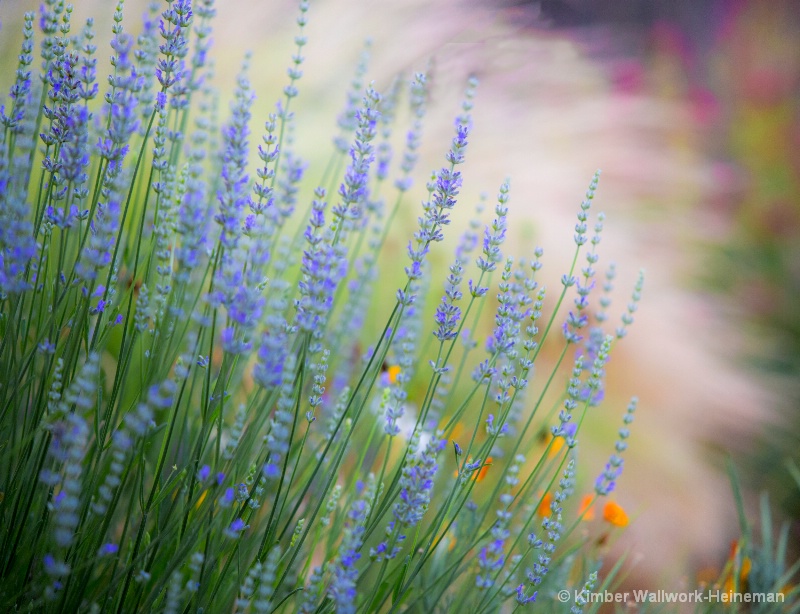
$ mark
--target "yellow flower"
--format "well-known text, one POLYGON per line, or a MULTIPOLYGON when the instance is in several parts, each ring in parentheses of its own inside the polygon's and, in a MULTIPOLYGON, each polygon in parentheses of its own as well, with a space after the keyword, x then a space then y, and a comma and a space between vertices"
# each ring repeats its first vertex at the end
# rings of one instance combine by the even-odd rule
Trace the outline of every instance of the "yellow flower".
POLYGON ((615 502, 609 501, 604 505, 603 514, 604 520, 613 525, 619 527, 624 527, 628 525, 629 521, 629 517, 623 508, 615 502))

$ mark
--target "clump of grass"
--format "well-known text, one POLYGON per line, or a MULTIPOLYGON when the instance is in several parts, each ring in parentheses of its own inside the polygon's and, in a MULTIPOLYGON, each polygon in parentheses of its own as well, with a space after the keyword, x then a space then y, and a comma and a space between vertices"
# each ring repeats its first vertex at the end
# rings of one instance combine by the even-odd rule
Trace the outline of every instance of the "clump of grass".
MULTIPOLYGON (((759 503, 760 522, 751 521, 747 516, 740 481, 732 462, 728 461, 728 471, 739 521, 739 537, 731 543, 729 555, 716 579, 710 582, 701 580, 693 590, 695 606, 692 610, 698 614, 710 614, 720 612, 750 612, 762 614, 795 613, 800 612, 800 585, 796 584, 800 572, 800 560, 790 563, 791 524, 785 521, 778 530, 767 492, 762 493, 759 503)), ((787 460, 787 479, 793 479, 800 489, 800 472, 792 460, 787 460)), ((647 607, 641 610, 645 612, 664 610, 664 606, 647 607)))
MULTIPOLYGON (((606 363, 617 339, 624 337, 641 294, 641 278, 619 326, 605 331, 614 267, 594 289, 603 216, 591 213, 598 175, 594 177, 577 213, 574 257, 549 315, 543 312, 546 290, 536 279, 544 253, 537 248, 523 260, 503 255, 511 188, 503 182, 481 242, 476 221, 462 238, 448 272, 434 270, 428 261, 457 207, 477 82, 470 79, 443 167, 429 179, 399 289, 382 287, 377 261, 398 208, 407 207, 425 118, 427 76, 417 73, 410 82, 407 140, 395 163, 390 139, 404 89, 400 79, 384 94, 363 85, 367 58, 360 65, 326 170, 317 182, 288 139, 302 75, 308 2, 300 2, 288 81, 265 123, 262 144, 252 148, 249 57, 236 78, 233 102, 223 124, 207 74, 214 0, 174 0, 151 9, 136 37, 130 33, 119 2, 114 15, 111 76, 98 83, 92 21, 75 33, 69 4, 45 0, 38 16, 26 13, 17 72, 2 114, 0 153, 0 527, 0 606, 7 611, 253 611, 257 612, 494 611, 507 605, 582 610, 582 603, 559 605, 552 596, 563 587, 596 585, 600 551, 574 529, 617 484, 636 403, 630 404, 613 455, 580 505, 574 501, 577 441, 588 409, 602 402, 606 363), (498 297, 492 332, 485 340, 475 334, 491 292, 498 297), (552 372, 533 377, 544 341, 560 348, 552 372), (426 321, 421 304, 444 283, 433 322, 426 321), (390 313, 375 313, 374 299, 388 291, 395 299, 390 313), (362 329, 365 318, 385 322, 379 336, 369 339, 362 329), (561 363, 573 364, 567 382, 559 381, 561 363), (560 389, 559 403, 545 407, 542 400, 560 389), (542 431, 547 445, 530 452, 542 431), (314 199, 303 202, 304 184, 314 199)), ((612 527, 628 524, 626 511, 609 501, 603 516, 612 527)))

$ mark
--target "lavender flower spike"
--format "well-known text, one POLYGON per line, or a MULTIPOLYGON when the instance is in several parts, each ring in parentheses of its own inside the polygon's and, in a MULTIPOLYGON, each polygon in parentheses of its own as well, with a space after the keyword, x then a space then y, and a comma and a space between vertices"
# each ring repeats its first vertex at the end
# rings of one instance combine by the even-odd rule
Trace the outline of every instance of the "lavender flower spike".
MULTIPOLYGON (((419 523, 427 510, 430 503, 434 477, 438 468, 438 455, 447 446, 447 440, 431 437, 424 450, 410 457, 403 469, 400 481, 400 500, 394 505, 393 514, 395 521, 391 522, 387 528, 387 533, 392 534, 396 527, 395 522, 401 527, 413 527, 419 523)), ((388 552, 388 544, 384 542, 371 552, 375 558, 393 558, 399 553, 399 548, 395 548, 393 552, 388 552)), ((395 543, 405 540, 405 535, 400 534, 395 543)))
POLYGON ((619 438, 615 446, 615 453, 611 455, 608 462, 605 467, 604 471, 599 475, 595 482, 595 491, 600 495, 608 495, 616 488, 616 481, 622 473, 624 461, 621 455, 627 448, 627 439, 630 434, 628 426, 633 420, 635 411, 639 400, 635 397, 631 399, 623 419, 624 426, 619 431, 619 438))
POLYGON ((344 529, 344 533, 337 558, 332 571, 333 576, 329 592, 335 603, 337 614, 355 614, 357 610, 357 592, 356 585, 359 574, 356 565, 361 556, 359 551, 363 542, 364 524, 368 511, 368 505, 362 498, 353 503, 348 514, 344 529))
POLYGON ((445 286, 445 294, 437 308, 436 313, 435 320, 437 327, 433 332, 434 336, 442 342, 455 338, 457 334, 455 330, 461 315, 461 310, 456 304, 463 296, 460 287, 463 277, 463 268, 458 259, 450 266, 450 274, 447 279, 445 286))
POLYGON ((378 107, 382 97, 376 92, 370 84, 363 99, 363 107, 356 113, 357 127, 355 140, 350 149, 351 162, 346 172, 344 181, 341 185, 339 191, 341 202, 332 209, 336 222, 337 236, 353 222, 361 217, 361 203, 366 199, 368 174, 370 166, 375 158, 372 142, 377 134, 377 123, 379 116, 378 107))

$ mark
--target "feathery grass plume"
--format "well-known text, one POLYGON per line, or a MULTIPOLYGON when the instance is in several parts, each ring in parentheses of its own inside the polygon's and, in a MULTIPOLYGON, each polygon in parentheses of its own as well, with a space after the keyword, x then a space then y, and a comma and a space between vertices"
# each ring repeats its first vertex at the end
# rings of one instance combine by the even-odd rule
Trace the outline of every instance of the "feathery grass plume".
MULTIPOLYGON (((603 216, 591 210, 599 176, 595 175, 577 216, 574 257, 550 312, 538 278, 542 249, 517 257, 503 251, 510 231, 509 180, 502 182, 489 223, 482 220, 485 196, 450 258, 437 253, 466 190, 461 170, 472 129, 477 80, 470 77, 442 163, 415 191, 432 71, 394 77, 380 93, 368 73, 368 47, 360 58, 339 119, 330 118, 335 139, 311 143, 330 154, 323 169, 299 156, 300 97, 312 4, 298 1, 293 50, 259 147, 250 147, 255 93, 248 79, 264 59, 248 54, 234 82, 232 104, 226 112, 212 86, 214 0, 169 0, 149 5, 140 25, 132 22, 122 1, 114 5, 108 43, 90 20, 74 29, 71 6, 60 0, 45 0, 38 14, 26 13, 17 30, 20 52, 8 69, 7 99, 0 109, 0 551, 0 610, 49 612, 102 611, 377 612, 556 607, 548 597, 599 567, 600 550, 573 532, 563 505, 583 467, 577 463, 578 435, 589 407, 602 404, 609 352, 628 330, 642 292, 641 277, 617 331, 608 331, 612 267, 601 290, 594 288, 603 216), (410 199, 422 197, 416 225, 406 237, 401 221, 410 199), (99 77, 97 58, 110 55, 111 75, 99 77), (539 456, 533 439, 544 433, 554 437, 539 456), (538 356, 546 343, 558 358, 548 364, 538 356), (404 263, 391 251, 399 239, 408 254, 404 263), (560 368, 574 364, 565 383, 560 368), (565 322, 560 306, 571 301, 565 322)), ((597 497, 614 489, 628 435, 625 427, 597 487, 597 497)))

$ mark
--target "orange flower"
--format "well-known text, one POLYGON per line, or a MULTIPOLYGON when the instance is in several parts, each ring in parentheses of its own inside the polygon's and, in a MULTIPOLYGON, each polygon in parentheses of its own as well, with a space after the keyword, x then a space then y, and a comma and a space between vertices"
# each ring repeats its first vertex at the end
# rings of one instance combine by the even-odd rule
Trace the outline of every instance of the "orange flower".
POLYGON ((550 506, 553 500, 552 494, 548 492, 544 496, 541 501, 537 509, 537 514, 542 517, 546 517, 550 516, 551 512, 550 506))
POLYGON ((788 584, 784 586, 779 590, 780 594, 784 596, 784 598, 789 594, 796 589, 796 585, 788 584))
POLYGON ((579 517, 584 521, 590 521, 594 519, 595 515, 595 511, 593 503, 595 496, 591 494, 588 494, 583 497, 578 512, 579 517))
POLYGON ((473 478, 478 482, 482 481, 487 473, 492 462, 493 458, 490 455, 485 461, 481 468, 477 472, 473 472, 473 478))
POLYGON ((448 438, 451 440, 457 441, 461 438, 465 431, 465 426, 463 422, 458 422, 454 424, 448 438))
POLYGON ((550 459, 554 458, 563 448, 565 444, 565 439, 559 435, 558 437, 554 437, 551 444, 547 454, 547 458, 550 459))
MULTIPOLYGON (((734 574, 737 556, 740 546, 736 540, 731 545, 730 558, 731 570, 728 574, 725 580, 723 589, 725 592, 734 593, 734 574)), ((746 585, 752 565, 751 558, 744 556, 741 561, 741 565, 739 569, 738 582, 736 588, 741 592, 746 585)))
MULTIPOLYGON (((482 481, 489 469, 489 467, 492 463, 493 459, 492 457, 488 457, 482 465, 480 469, 472 471, 471 475, 471 479, 478 482, 482 481)), ((454 472, 453 477, 458 477, 459 473, 458 468, 454 472)), ((471 456, 467 459, 467 463, 472 463, 472 458, 471 456)))
POLYGON ((447 548, 447 552, 452 552, 454 549, 457 541, 455 536, 451 534, 447 548))
POLYGON ((391 384, 395 384, 397 380, 398 375, 400 374, 401 370, 400 366, 396 365, 388 367, 387 371, 388 377, 391 384))
POLYGON ((629 521, 629 517, 623 508, 615 502, 609 501, 604 505, 603 514, 604 520, 617 527, 624 527, 628 525, 629 521))
POLYGON ((748 578, 751 570, 752 564, 750 557, 744 557, 741 568, 740 573, 740 578, 742 585, 748 578))

